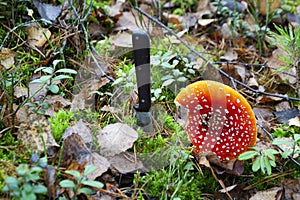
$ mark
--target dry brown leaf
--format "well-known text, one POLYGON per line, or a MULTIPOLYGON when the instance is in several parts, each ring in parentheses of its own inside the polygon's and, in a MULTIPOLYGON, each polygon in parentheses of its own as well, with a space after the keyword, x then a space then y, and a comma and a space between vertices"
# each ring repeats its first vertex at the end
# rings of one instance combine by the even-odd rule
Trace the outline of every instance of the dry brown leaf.
POLYGON ((295 126, 300 127, 300 120, 298 115, 297 117, 290 119, 289 120, 289 126, 295 126))
POLYGON ((10 69, 14 64, 14 58, 16 54, 15 52, 10 50, 11 49, 6 48, 2 48, 0 52, 0 64, 4 67, 6 68, 4 69, 10 69))
POLYGON ((83 170, 85 166, 89 163, 92 163, 92 154, 90 150, 85 144, 82 138, 78 134, 74 133, 73 134, 64 139, 64 143, 63 148, 61 155, 60 154, 60 151, 56 156, 56 160, 60 159, 60 156, 61 156, 61 167, 66 167, 67 169, 78 170, 83 170))
POLYGON ((44 143, 45 141, 47 151, 48 149, 49 151, 51 147, 59 147, 59 146, 54 139, 52 134, 52 130, 49 122, 44 115, 31 114, 29 117, 28 121, 21 123, 19 127, 18 136, 18 140, 22 142, 24 145, 29 147, 31 151, 38 153, 44 152, 44 143))
POLYGON ((250 200, 280 200, 282 199, 284 195, 284 191, 282 187, 276 187, 263 191, 259 191, 250 198, 250 200))
POLYGON ((137 140, 138 136, 138 134, 136 131, 126 124, 118 123, 114 124, 111 124, 104 127, 103 130, 100 130, 97 137, 99 146, 100 146, 100 154, 106 157, 114 156, 115 155, 125 151, 130 148, 132 147, 133 143, 137 140))
POLYGON ((51 33, 48 29, 41 29, 35 25, 32 26, 28 27, 27 30, 28 35, 27 36, 27 41, 30 47, 32 48, 41 47, 46 43, 48 37, 49 40, 51 33))
POLYGON ((18 86, 16 86, 14 90, 14 96, 17 98, 24 97, 28 97, 28 89, 24 87, 18 86))
MULTIPOLYGON (((288 57, 288 54, 284 51, 281 49, 276 49, 272 52, 272 56, 269 58, 268 65, 276 70, 278 70, 283 67, 288 66, 288 64, 283 61, 282 62, 282 57, 288 57)), ((296 75, 296 68, 294 67, 292 67, 288 70, 283 71, 285 72, 281 72, 277 71, 273 73, 275 73, 283 80, 281 81, 287 80, 290 84, 294 84, 297 82, 296 75)))
POLYGON ((136 158, 133 154, 129 153, 125 152, 127 153, 121 153, 116 155, 109 159, 110 164, 119 172, 123 174, 139 171, 145 171, 144 167, 142 162, 136 158))
MULTIPOLYGON (((270 96, 262 95, 258 96, 256 99, 256 103, 261 104, 270 103, 274 103, 279 102, 283 99, 279 97, 270 96)), ((278 95, 279 95, 281 94, 275 93, 273 94, 278 95)))
POLYGON ((238 59, 238 55, 236 51, 232 48, 229 48, 224 55, 219 58, 229 61, 232 61, 238 59))
POLYGON ((82 119, 80 119, 76 124, 67 128, 64 133, 62 137, 62 139, 64 139, 68 137, 74 133, 78 134, 83 140, 86 145, 90 147, 92 146, 93 138, 91 130, 86 126, 82 119))
POLYGON ((110 166, 110 164, 108 160, 104 157, 95 152, 92 153, 93 158, 92 163, 89 163, 97 167, 97 169, 86 177, 90 180, 94 180, 98 177, 100 177, 103 173, 107 171, 110 166))
POLYGON ((114 35, 110 41, 111 44, 118 47, 123 47, 128 48, 132 47, 132 34, 131 34, 127 32, 122 32, 116 35, 114 35))

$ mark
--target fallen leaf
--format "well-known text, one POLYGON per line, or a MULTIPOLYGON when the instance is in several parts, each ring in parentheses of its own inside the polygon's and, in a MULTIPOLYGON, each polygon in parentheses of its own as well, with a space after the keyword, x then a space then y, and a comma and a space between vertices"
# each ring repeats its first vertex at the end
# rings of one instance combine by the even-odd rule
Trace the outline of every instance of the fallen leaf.
POLYGON ((136 131, 126 124, 118 123, 114 124, 111 124, 104 127, 103 130, 98 131, 97 140, 98 138, 98 144, 100 147, 100 154, 106 157, 114 156, 115 155, 125 151, 130 148, 131 148, 133 144, 138 138, 138 134, 136 131))
POLYGON ((141 28, 145 26, 145 25, 150 26, 146 28, 149 30, 152 30, 151 23, 149 23, 149 19, 143 16, 142 15, 142 20, 139 18, 139 14, 133 9, 131 9, 131 10, 127 12, 123 12, 121 16, 120 16, 115 29, 113 30, 117 31, 121 31, 128 30, 133 31, 141 28), (141 20, 142 21, 142 25, 141 22, 141 20))
POLYGON ((64 143, 62 151, 60 156, 60 151, 56 156, 56 158, 57 162, 60 158, 61 160, 61 167, 66 167, 67 169, 80 170, 84 170, 84 168, 88 163, 92 163, 92 154, 90 150, 85 144, 81 136, 75 133, 74 133, 64 139, 64 143))
POLYGON ((51 147, 59 147, 59 146, 54 139, 52 134, 52 130, 49 122, 44 115, 39 115, 34 113, 34 114, 29 115, 29 119, 27 121, 20 124, 18 134, 18 140, 22 142, 24 145, 29 147, 31 151, 38 153, 44 152, 44 145, 45 143, 46 147, 50 154, 51 147))
POLYGON ((87 176, 89 180, 94 180, 98 177, 99 177, 105 172, 109 169, 110 165, 110 162, 104 157, 95 152, 92 153, 93 158, 92 161, 91 165, 92 164, 98 168, 92 173, 87 176))
POLYGON ((282 111, 274 112, 275 117, 276 115, 277 120, 279 123, 283 123, 288 124, 290 119, 297 117, 299 114, 300 116, 300 111, 298 109, 294 108, 291 109, 282 111))
POLYGON ((128 48, 132 47, 132 34, 131 34, 127 32, 121 32, 121 33, 114 35, 110 41, 111 44, 116 46, 119 47, 123 47, 128 48))
POLYGON ((284 191, 282 187, 273 187, 273 188, 263 191, 259 191, 252 196, 251 198, 250 196, 250 200, 281 200, 284 196, 284 191))
POLYGON ((29 85, 29 96, 34 98, 32 99, 35 101, 39 101, 43 100, 47 93, 46 84, 40 83, 34 83, 30 82, 29 85))
POLYGON ((15 52, 10 50, 11 49, 6 48, 2 48, 0 52, 0 63, 4 68, 8 70, 9 69, 14 65, 14 58, 16 54, 15 52))
POLYGON ((93 142, 93 137, 91 131, 85 124, 81 118, 76 124, 67 128, 64 133, 62 137, 62 139, 64 139, 68 137, 74 133, 78 134, 83 140, 85 144, 89 147, 91 147, 93 142))
POLYGON ((37 25, 33 25, 29 27, 27 27, 27 33, 28 33, 27 37, 27 41, 30 47, 34 49, 37 47, 42 47, 46 42, 48 37, 49 40, 51 33, 48 29, 42 29, 36 26, 37 25))
POLYGON ((297 117, 289 119, 289 124, 288 122, 289 126, 295 126, 300 127, 300 120, 298 115, 297 117))
POLYGON ((49 4, 38 2, 40 1, 33 0, 33 3, 34 5, 37 9, 41 17, 47 20, 54 21, 55 21, 58 16, 59 16, 61 12, 61 8, 58 6, 54 6, 49 4))
POLYGON ((269 58, 268 62, 268 66, 272 67, 275 74, 279 76, 283 82, 284 80, 288 81, 289 84, 294 84, 297 82, 296 75, 296 68, 294 67, 290 67, 289 69, 281 71, 280 69, 288 65, 289 64, 283 61, 282 60, 283 57, 289 57, 289 56, 286 52, 281 49, 276 49, 272 52, 272 56, 269 58), (274 71, 275 70, 277 71, 274 71))
POLYGON ((107 6, 109 5, 104 6, 104 7, 106 10, 109 16, 116 19, 120 17, 122 13, 121 10, 122 10, 122 6, 124 2, 124 1, 117 0, 116 3, 111 6, 107 6))
POLYGON ((28 96, 28 88, 19 86, 16 86, 14 90, 14 95, 16 98, 25 97, 27 98, 28 96))
POLYGON ((216 19, 199 19, 198 22, 198 24, 202 26, 206 26, 210 24, 211 24, 211 23, 216 21, 216 19))
POLYGON ((238 58, 238 54, 237 53, 234 49, 230 48, 231 49, 228 49, 224 55, 219 58, 229 61, 232 61, 237 59, 238 58))
MULTIPOLYGON (((270 103, 274 103, 282 101, 282 98, 268 95, 261 95, 256 98, 256 103, 261 104, 270 103)), ((279 95, 281 94, 275 93, 272 94, 279 95)))
POLYGON ((134 156, 135 155, 127 152, 125 153, 121 153, 116 155, 109 159, 110 164, 117 170, 122 174, 139 171, 141 172, 145 171, 144 167, 142 162, 134 156))

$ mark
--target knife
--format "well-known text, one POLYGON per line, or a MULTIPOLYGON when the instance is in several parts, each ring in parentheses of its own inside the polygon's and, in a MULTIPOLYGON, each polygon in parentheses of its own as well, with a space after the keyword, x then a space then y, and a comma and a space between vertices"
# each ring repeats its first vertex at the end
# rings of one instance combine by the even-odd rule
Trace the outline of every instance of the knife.
POLYGON ((138 91, 138 104, 133 105, 136 112, 137 125, 141 127, 144 132, 153 132, 153 128, 151 110, 151 88, 150 75, 151 77, 150 70, 150 39, 148 34, 144 30, 139 29, 134 31, 132 35, 133 51, 136 75, 138 91))

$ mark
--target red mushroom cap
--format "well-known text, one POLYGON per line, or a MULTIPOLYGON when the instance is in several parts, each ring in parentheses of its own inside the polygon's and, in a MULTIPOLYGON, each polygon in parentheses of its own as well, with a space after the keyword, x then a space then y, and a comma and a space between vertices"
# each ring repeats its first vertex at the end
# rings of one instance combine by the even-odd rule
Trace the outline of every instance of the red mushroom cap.
POLYGON ((207 151, 215 152, 218 157, 223 161, 228 161, 236 159, 243 152, 247 151, 248 147, 254 146, 256 142, 257 132, 255 115, 246 99, 236 91, 230 87, 221 83, 213 81, 199 81, 189 85, 178 94, 175 100, 176 105, 179 105, 186 109, 187 113, 187 124, 185 128, 189 136, 190 140, 195 147, 195 153, 209 152, 207 151))

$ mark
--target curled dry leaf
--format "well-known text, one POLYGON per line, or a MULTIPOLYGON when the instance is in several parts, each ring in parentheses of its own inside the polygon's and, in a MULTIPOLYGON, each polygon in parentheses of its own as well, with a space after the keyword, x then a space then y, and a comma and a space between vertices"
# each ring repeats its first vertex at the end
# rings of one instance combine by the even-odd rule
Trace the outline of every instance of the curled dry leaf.
MULTIPOLYGON (((65 167, 69 169, 73 169, 76 170, 78 169, 83 170, 86 164, 91 163, 92 161, 92 154, 90 150, 86 145, 83 140, 81 136, 75 133, 73 133, 64 139, 64 144, 61 156, 61 167, 65 167)), ((60 151, 56 156, 57 161, 60 157, 60 151)))
POLYGON ((138 139, 138 134, 136 131, 126 124, 118 123, 114 124, 111 124, 104 127, 103 130, 100 130, 97 137, 99 146, 100 146, 100 154, 106 157, 108 157, 113 156, 122 152, 123 152, 132 147, 133 143, 138 139))

